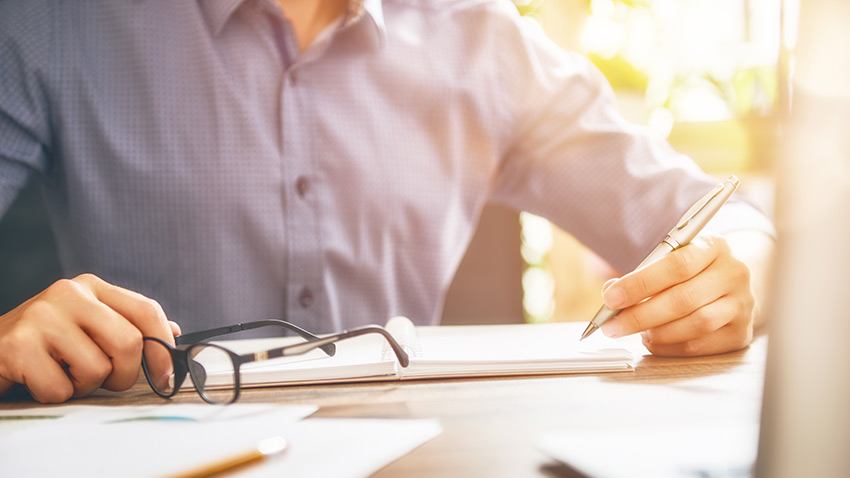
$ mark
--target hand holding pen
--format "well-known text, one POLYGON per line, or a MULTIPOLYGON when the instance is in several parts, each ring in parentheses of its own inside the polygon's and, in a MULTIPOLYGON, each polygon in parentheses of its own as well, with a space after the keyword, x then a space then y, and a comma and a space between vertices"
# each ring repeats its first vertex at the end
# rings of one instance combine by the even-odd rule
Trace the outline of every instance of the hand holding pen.
MULTIPOLYGON (((599 328, 609 337, 620 337, 640 332, 648 349, 657 355, 698 355, 724 352, 744 347, 751 342, 756 307, 750 280, 750 267, 732 252, 740 238, 728 236, 697 236, 737 188, 739 180, 733 176, 720 184, 694 204, 682 217, 668 234, 633 272, 607 283, 603 291, 604 304, 588 326, 582 338, 586 337, 599 328)), ((745 240, 758 236, 756 240, 771 241, 761 233, 749 232, 745 240)))

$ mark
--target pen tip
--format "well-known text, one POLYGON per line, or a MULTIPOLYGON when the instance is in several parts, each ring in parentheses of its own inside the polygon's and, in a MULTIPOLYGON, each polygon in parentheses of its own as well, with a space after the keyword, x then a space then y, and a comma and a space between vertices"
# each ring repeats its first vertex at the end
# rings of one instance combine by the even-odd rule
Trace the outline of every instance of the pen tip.
POLYGON ((584 331, 581 336, 580 341, 582 341, 589 336, 598 329, 598 325, 597 327, 593 322, 590 322, 587 327, 584 331))

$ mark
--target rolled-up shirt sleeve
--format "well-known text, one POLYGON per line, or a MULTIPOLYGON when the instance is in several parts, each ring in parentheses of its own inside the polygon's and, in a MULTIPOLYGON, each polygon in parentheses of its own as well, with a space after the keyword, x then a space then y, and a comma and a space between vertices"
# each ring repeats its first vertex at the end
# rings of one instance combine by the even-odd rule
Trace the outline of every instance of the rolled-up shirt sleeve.
POLYGON ((48 29, 48 17, 38 7, 43 2, 33 2, 26 8, 11 9, 8 1, 0 4, 0 218, 5 213, 32 171, 44 172, 47 168, 50 127, 42 74, 48 61, 50 35, 48 29))
MULTIPOLYGON (((689 158, 676 152, 664 141, 641 128, 628 124, 616 111, 611 89, 604 77, 582 56, 562 51, 535 26, 518 19, 514 46, 505 53, 506 88, 511 89, 507 94, 516 99, 513 107, 516 120, 510 134, 511 138, 494 182, 493 200, 548 218, 588 246, 621 272, 633 269, 696 200, 716 185, 717 180, 705 173, 689 158)), ((773 235, 773 227, 765 215, 739 197, 734 197, 707 226, 707 232, 723 233, 752 228, 773 235)))

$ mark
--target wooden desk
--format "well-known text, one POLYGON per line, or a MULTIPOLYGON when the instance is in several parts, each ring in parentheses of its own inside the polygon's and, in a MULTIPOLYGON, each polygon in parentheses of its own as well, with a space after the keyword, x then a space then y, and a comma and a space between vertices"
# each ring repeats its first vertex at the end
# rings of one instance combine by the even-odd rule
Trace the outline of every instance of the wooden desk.
MULTIPOLYGON (((316 416, 327 417, 407 417, 440 419, 444 430, 442 434, 379 472, 377 477, 462 476, 578 476, 576 472, 549 459, 535 449, 538 438, 546 431, 578 427, 593 428, 616 426, 650 427, 672 423, 709 422, 718 419, 757 420, 765 360, 766 338, 759 338, 749 349, 731 354, 689 359, 674 359, 644 356, 634 372, 511 379, 486 379, 289 387, 244 390, 241 402, 309 403, 322 406, 316 416), (682 395, 705 398, 697 401, 684 399, 682 395)), ((106 404, 113 405, 162 403, 145 385, 141 383, 123 394, 102 393, 76 402, 82 404, 106 404)), ((7 401, 0 402, 0 409, 31 407, 33 402, 7 401)), ((190 393, 182 393, 175 402, 196 402, 201 399, 190 393)))

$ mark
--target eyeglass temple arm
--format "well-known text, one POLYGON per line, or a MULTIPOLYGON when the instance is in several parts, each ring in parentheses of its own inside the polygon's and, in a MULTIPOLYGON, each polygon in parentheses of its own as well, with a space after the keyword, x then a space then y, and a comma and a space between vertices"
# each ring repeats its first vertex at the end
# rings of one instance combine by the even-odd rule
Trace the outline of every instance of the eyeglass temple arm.
POLYGON ((370 325, 344 331, 340 333, 302 343, 294 344, 255 353, 241 355, 243 362, 250 362, 280 357, 301 355, 309 352, 317 348, 321 348, 342 340, 372 333, 377 333, 383 336, 389 343, 402 367, 407 367, 409 364, 409 357, 407 353, 391 334, 382 327, 375 325, 370 325))
MULTIPOLYGON (((321 338, 291 323, 285 321, 274 319, 255 321, 235 324, 235 325, 216 328, 183 334, 175 339, 177 344, 191 344, 200 342, 204 340, 232 333, 264 327, 271 326, 276 326, 285 328, 295 333, 306 340, 311 341, 321 338)), ((332 343, 319 346, 328 356, 334 356, 336 351, 336 346, 332 343)))

